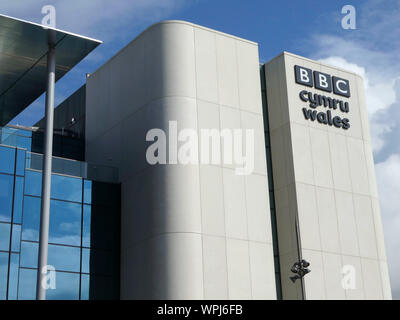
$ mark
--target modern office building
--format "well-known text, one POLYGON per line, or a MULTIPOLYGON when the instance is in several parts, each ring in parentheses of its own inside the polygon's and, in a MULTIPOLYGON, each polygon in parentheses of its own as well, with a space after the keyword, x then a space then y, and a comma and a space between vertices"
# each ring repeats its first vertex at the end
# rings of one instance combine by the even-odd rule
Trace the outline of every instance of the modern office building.
MULTIPOLYGON (((56 288, 47 290, 47 299, 391 299, 391 294, 369 131, 363 80, 356 74, 285 52, 265 64, 260 64, 257 43, 182 21, 164 21, 149 27, 95 72, 87 76, 86 83, 55 109, 49 243, 49 263, 56 269, 56 288), (215 140, 221 147, 214 162, 203 161, 184 163, 180 161, 185 140, 181 133, 189 129, 200 140, 203 130, 252 132, 254 139, 241 141, 241 150, 253 150, 252 170, 244 174, 237 174, 243 163, 224 161, 230 151, 223 135, 215 140), (159 148, 155 154, 161 159, 165 156, 167 163, 152 163, 148 159, 149 148, 157 142, 162 145, 162 134, 156 139, 148 133, 155 129, 165 133, 167 152, 159 148), (298 280, 292 266, 304 259, 309 263, 310 272, 298 280)), ((7 125, 29 102, 18 105, 0 103, 0 110, 3 116, 0 144, 0 299, 31 299, 35 298, 44 119, 30 128, 7 125)), ((5 75, 4 53, 0 51, 0 77, 5 75)), ((18 96, 23 96, 27 86, 22 85, 16 89, 18 96)), ((1 86, 0 98, 7 97, 7 91, 1 86)), ((201 148, 197 158, 203 158, 206 149, 201 148)))

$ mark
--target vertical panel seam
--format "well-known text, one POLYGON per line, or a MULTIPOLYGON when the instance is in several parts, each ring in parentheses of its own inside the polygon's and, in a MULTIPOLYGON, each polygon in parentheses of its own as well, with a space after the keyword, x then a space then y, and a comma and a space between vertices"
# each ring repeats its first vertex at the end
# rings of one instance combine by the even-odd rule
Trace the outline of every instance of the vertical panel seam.
MULTIPOLYGON (((228 256, 228 239, 226 235, 226 220, 225 193, 224 172, 224 168, 222 164, 222 153, 220 156, 221 161, 220 162, 221 173, 222 191, 222 196, 223 200, 222 202, 223 206, 224 222, 225 253, 226 273, 226 290, 227 298, 229 301, 230 297, 229 271, 228 256)), ((219 122, 220 130, 222 125, 221 118, 221 113, 220 96, 219 92, 220 88, 219 86, 218 65, 218 50, 217 35, 218 34, 214 33, 215 53, 216 64, 217 96, 219 116, 219 122)), ((220 135, 220 146, 221 144, 222 138, 220 135)))
MULTIPOLYGON (((246 175, 244 175, 243 178, 244 195, 245 205, 246 219, 247 237, 248 257, 248 261, 249 265, 248 266, 250 281, 249 286, 250 284, 250 296, 252 300, 253 298, 253 287, 252 280, 253 282, 253 277, 251 269, 250 244, 249 237, 249 224, 248 211, 246 185, 246 175)), ((242 138, 243 136, 243 130, 244 130, 243 126, 242 113, 240 95, 239 71, 238 50, 237 46, 237 42, 238 41, 234 40, 234 45, 235 47, 234 54, 235 52, 236 70, 237 94, 238 96, 238 108, 240 124, 242 132, 242 138)), ((243 139, 242 142, 242 151, 243 149, 243 139)))
MULTIPOLYGON (((335 210, 335 214, 337 226, 338 243, 339 247, 339 255, 341 263, 341 267, 343 268, 343 263, 344 263, 343 259, 342 250, 341 240, 339 226, 339 222, 337 206, 336 192, 334 180, 333 167, 332 155, 331 144, 330 134, 329 132, 327 133, 328 139, 328 146, 330 159, 331 167, 332 182, 333 186, 332 190, 334 201, 335 210)), ((348 298, 347 291, 343 288, 346 300, 348 298)))
MULTIPOLYGON (((202 285, 203 299, 205 298, 204 273, 205 268, 204 267, 204 249, 203 220, 203 216, 201 190, 201 178, 200 169, 201 165, 200 162, 197 168, 199 183, 199 195, 200 217, 200 223, 201 231, 200 236, 202 252, 201 254, 202 268, 202 285)), ((197 133, 200 129, 199 122, 198 110, 197 91, 197 73, 196 44, 195 27, 191 26, 193 36, 194 62, 194 75, 195 87, 194 85, 195 93, 196 113, 197 133)), ((199 146, 200 144, 200 138, 197 134, 197 140, 199 146)))
POLYGON ((355 211, 355 204, 353 194, 354 189, 353 188, 353 180, 351 174, 351 169, 350 158, 349 147, 348 142, 350 137, 346 136, 345 139, 346 147, 347 161, 349 164, 350 178, 351 190, 352 190, 351 194, 353 209, 353 216, 355 224, 355 231, 357 239, 357 244, 359 257, 360 265, 361 280, 362 286, 362 290, 364 299, 366 295, 364 283, 364 279, 363 272, 360 248, 360 243, 358 234, 357 221, 355 211))

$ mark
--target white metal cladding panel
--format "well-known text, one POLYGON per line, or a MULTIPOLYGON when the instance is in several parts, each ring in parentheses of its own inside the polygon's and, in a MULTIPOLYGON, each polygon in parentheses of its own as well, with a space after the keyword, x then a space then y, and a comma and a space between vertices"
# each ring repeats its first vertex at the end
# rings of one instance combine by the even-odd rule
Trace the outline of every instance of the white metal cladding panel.
POLYGON ((105 163, 119 167, 122 185, 122 247, 121 298, 206 299, 276 299, 268 187, 259 72, 258 46, 254 43, 185 22, 168 21, 153 25, 89 77, 87 89, 87 137, 86 146, 88 162, 105 163), (173 120, 178 121, 178 129, 190 128, 198 131, 203 128, 220 129, 255 129, 255 170, 250 176, 235 176, 235 166, 227 164, 215 165, 163 165, 150 166, 146 161, 146 133, 153 128, 161 128, 168 134, 168 123, 173 120))
MULTIPOLYGON (((377 196, 374 168, 362 79, 357 75, 307 59, 287 53, 283 54, 266 64, 267 94, 270 119, 272 153, 274 177, 280 188, 293 185, 296 191, 295 205, 300 227, 300 237, 303 257, 311 263, 311 273, 305 277, 306 297, 312 299, 342 299, 344 293, 347 299, 361 299, 390 298, 383 236, 377 196), (308 104, 300 100, 299 93, 302 89, 348 102, 351 111, 345 114, 334 109, 331 114, 349 118, 351 127, 347 130, 304 119, 302 107, 309 108, 308 104), (299 65, 307 68, 349 80, 351 93, 351 98, 346 98, 295 83, 294 65, 299 65), (344 265, 353 265, 356 271, 356 281, 357 287, 353 290, 343 290, 341 283, 342 276, 341 272, 344 265), (289 126, 290 142, 283 144, 281 132, 285 132, 289 126), (269 82, 284 77, 284 82, 278 90, 277 84, 269 82), (294 176, 285 181, 282 173, 294 171, 294 176)), ((281 225, 278 218, 278 236, 281 231, 285 234, 293 227, 281 218, 281 225)), ((284 214, 280 198, 276 196, 277 216, 284 214)), ((290 268, 293 261, 287 261, 288 265, 281 265, 281 269, 290 268)), ((322 106, 318 106, 317 112, 327 110, 322 106)), ((293 295, 288 288, 287 295, 293 295)), ((291 284, 285 283, 286 288, 291 284)))

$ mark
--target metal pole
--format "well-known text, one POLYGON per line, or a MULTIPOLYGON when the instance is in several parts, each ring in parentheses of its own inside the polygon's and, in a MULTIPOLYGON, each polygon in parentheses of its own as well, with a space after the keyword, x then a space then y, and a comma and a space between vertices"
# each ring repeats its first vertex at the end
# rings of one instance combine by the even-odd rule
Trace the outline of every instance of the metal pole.
POLYGON ((53 147, 54 101, 55 79, 55 59, 54 36, 54 31, 49 29, 49 37, 47 61, 47 89, 46 96, 45 117, 46 127, 45 125, 44 148, 43 166, 42 177, 42 189, 41 208, 40 227, 39 244, 38 267, 36 290, 36 300, 46 300, 46 289, 45 285, 47 273, 48 247, 50 212, 51 173, 52 171, 52 151, 53 147))
MULTIPOLYGON (((297 244, 298 256, 298 260, 299 262, 302 261, 301 242, 300 234, 300 230, 299 223, 297 215, 295 217, 295 224, 296 232, 297 244)), ((302 300, 306 300, 305 284, 304 283, 303 277, 301 278, 300 279, 300 283, 302 295, 302 300)))

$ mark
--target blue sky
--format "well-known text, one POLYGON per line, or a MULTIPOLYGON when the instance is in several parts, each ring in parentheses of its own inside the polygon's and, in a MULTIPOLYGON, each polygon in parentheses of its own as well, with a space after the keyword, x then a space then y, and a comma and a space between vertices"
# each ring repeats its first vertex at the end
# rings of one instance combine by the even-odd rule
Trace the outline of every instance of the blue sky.
MULTIPOLYGON (((361 74, 365 81, 374 155, 392 287, 393 297, 400 300, 400 277, 397 273, 400 268, 400 236, 400 201, 398 196, 400 189, 400 108, 400 65, 398 58, 400 51, 400 0, 374 0, 326 1, 306 0, 302 1, 286 0, 277 1, 255 0, 247 1, 223 0, 70 0, 0 0, 0 13, 40 23, 42 19, 41 9, 43 5, 53 4, 57 11, 57 28, 104 40, 103 44, 56 84, 56 102, 60 103, 85 82, 85 73, 94 71, 151 24, 166 19, 178 19, 185 20, 258 42, 261 61, 267 61, 284 50, 332 64, 361 74), (357 14, 357 30, 345 30, 341 28, 341 8, 348 3, 355 6, 357 14)), ((31 126, 44 115, 43 96, 12 122, 31 126)))
MULTIPOLYGON (((57 84, 56 102, 61 102, 85 82, 84 73, 94 71, 147 27, 153 23, 166 19, 182 19, 251 40, 259 43, 261 61, 267 61, 284 50, 307 56, 312 56, 315 45, 308 42, 316 30, 328 34, 345 35, 346 31, 341 28, 341 9, 346 1, 278 1, 253 0, 249 3, 245 1, 207 0, 116 0, 112 2, 101 0, 71 0, 67 1, 57 0, 0 0, 0 10, 4 14, 40 23, 43 17, 41 11, 42 5, 53 4, 57 12, 57 28, 96 38, 105 42, 100 47, 57 84)), ((34 123, 43 116, 43 106, 44 96, 12 122, 26 125, 34 123)))

